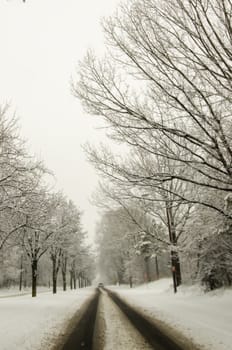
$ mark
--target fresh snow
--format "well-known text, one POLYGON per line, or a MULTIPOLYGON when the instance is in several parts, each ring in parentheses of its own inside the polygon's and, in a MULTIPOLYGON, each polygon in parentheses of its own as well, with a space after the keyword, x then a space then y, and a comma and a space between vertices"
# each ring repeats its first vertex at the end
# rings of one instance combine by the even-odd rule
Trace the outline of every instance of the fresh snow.
POLYGON ((115 291, 130 304, 138 307, 144 312, 153 317, 161 321, 184 334, 188 339, 192 339, 195 344, 200 346, 201 349, 214 350, 228 350, 232 349, 232 289, 221 289, 206 293, 198 286, 194 286, 190 287, 184 286, 179 287, 177 295, 173 293, 172 283, 172 279, 163 279, 132 289, 128 287, 110 287, 115 291))
MULTIPOLYGON (((188 339, 192 339, 202 350, 232 350, 232 289, 221 289, 206 293, 199 287, 191 287, 183 286, 179 288, 176 296, 173 292, 171 279, 163 279, 132 289, 125 287, 110 287, 119 293, 121 297, 152 317, 183 333, 188 339)), ((50 350, 58 336, 64 332, 64 327, 73 315, 94 292, 94 288, 87 288, 64 292, 60 291, 55 295, 47 292, 39 293, 37 297, 33 299, 30 295, 12 296, 9 291, 6 296, 1 293, 0 300, 0 350, 40 350, 44 349, 50 350)), ((106 313, 114 312, 106 304, 104 311, 106 313)), ((18 291, 13 291, 14 295, 18 291)), ((112 315, 108 315, 110 320, 112 315)))
POLYGON ((0 303, 0 350, 39 350, 44 349, 49 350, 54 344, 56 337, 62 333, 64 327, 68 321, 81 306, 94 292, 94 288, 87 288, 70 291, 58 292, 55 296, 50 292, 39 293, 37 297, 33 298, 29 295, 12 296, 9 290, 9 297, 5 296, 1 292, 0 303))

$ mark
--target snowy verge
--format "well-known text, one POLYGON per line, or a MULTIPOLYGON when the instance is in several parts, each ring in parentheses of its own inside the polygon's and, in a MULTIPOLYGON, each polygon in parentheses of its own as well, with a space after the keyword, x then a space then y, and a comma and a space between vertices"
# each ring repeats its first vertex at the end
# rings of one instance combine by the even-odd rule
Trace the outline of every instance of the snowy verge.
POLYGON ((37 298, 33 298, 29 295, 24 295, 0 299, 0 338, 1 350, 27 350, 32 349, 37 350, 44 349, 49 350, 53 347, 57 337, 61 334, 63 329, 67 324, 70 319, 81 307, 87 300, 93 296, 94 288, 86 288, 77 290, 62 292, 52 296, 51 292, 38 294, 37 298))
POLYGON ((179 332, 199 346, 203 349, 208 350, 227 350, 231 349, 232 339, 232 289, 222 289, 207 293, 204 293, 201 287, 197 286, 188 287, 183 285, 175 296, 173 292, 172 283, 171 279, 162 279, 158 281, 132 289, 125 287, 109 287, 132 306, 138 308, 150 317, 156 320, 160 320, 164 324, 179 332))
MULTIPOLYGON (((23 288, 20 292, 18 287, 12 287, 10 288, 1 288, 0 291, 0 298, 6 298, 11 296, 13 297, 15 296, 30 295, 32 294, 31 289, 32 288, 23 288)), ((51 288, 45 287, 37 287, 37 294, 45 292, 51 292, 51 288)))

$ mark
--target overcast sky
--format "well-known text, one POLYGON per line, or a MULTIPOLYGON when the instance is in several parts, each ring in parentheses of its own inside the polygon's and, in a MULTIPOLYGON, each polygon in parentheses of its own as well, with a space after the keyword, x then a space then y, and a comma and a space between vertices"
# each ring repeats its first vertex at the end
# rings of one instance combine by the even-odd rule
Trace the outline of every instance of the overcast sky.
POLYGON ((88 201, 97 184, 97 177, 93 168, 87 163, 86 158, 81 146, 88 141, 95 143, 102 137, 102 131, 95 129, 98 124, 93 117, 85 115, 78 100, 71 96, 69 82, 78 65, 78 61, 82 59, 87 49, 94 46, 97 50, 103 49, 104 41, 100 23, 101 17, 112 14, 119 0, 26 0, 26 4, 19 0, 0 0, 0 104, 11 101, 12 111, 15 111, 20 119, 22 134, 28 141, 30 152, 39 155, 45 162, 46 166, 54 172, 57 180, 57 189, 61 189, 84 211, 83 224, 92 237, 97 216, 97 211, 88 201))

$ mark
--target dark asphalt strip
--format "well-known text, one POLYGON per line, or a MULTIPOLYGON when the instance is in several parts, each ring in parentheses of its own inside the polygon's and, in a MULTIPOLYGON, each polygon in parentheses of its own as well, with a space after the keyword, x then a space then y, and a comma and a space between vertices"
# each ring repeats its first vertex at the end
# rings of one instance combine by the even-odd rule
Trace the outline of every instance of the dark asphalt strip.
POLYGON ((99 292, 97 292, 95 296, 91 301, 81 318, 75 326, 72 331, 62 348, 62 350, 92 350, 93 336, 97 308, 99 296, 99 292))
POLYGON ((108 294, 120 309, 121 309, 131 322, 143 336, 155 350, 185 350, 181 347, 166 335, 159 330, 156 326, 132 308, 126 303, 119 298, 116 293, 106 290, 108 294))

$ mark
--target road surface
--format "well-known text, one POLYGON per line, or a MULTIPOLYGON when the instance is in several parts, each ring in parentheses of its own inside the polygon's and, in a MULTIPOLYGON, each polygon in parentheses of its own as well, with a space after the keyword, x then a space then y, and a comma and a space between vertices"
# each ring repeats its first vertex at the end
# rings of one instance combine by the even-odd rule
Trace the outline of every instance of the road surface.
POLYGON ((187 340, 183 342, 182 338, 180 342, 176 337, 171 337, 162 331, 150 320, 143 315, 137 310, 130 306, 120 298, 116 293, 100 288, 96 292, 94 296, 81 312, 79 312, 75 315, 70 323, 70 330, 61 343, 56 345, 53 350, 79 350, 83 349, 88 350, 171 350, 200 350, 187 340))

